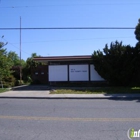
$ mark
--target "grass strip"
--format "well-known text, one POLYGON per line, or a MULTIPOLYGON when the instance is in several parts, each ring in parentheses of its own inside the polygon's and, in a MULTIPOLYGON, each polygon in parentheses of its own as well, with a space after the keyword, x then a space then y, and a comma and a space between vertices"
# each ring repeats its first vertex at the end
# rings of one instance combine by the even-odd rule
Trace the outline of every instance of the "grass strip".
POLYGON ((124 93, 128 94, 133 93, 140 93, 140 87, 84 87, 80 88, 66 87, 66 88, 64 87, 62 88, 54 88, 54 90, 51 90, 50 94, 114 94, 112 93, 117 94, 121 94, 121 93, 125 94, 124 93))
POLYGON ((0 88, 0 93, 2 93, 10 90, 6 88, 0 88))

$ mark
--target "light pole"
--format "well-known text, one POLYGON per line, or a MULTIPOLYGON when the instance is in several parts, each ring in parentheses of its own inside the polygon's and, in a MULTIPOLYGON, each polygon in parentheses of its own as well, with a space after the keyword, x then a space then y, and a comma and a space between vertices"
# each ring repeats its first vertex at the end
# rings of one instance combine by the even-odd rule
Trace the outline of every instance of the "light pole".
POLYGON ((20 18, 20 86, 22 83, 22 71, 21 58, 21 16, 20 18))

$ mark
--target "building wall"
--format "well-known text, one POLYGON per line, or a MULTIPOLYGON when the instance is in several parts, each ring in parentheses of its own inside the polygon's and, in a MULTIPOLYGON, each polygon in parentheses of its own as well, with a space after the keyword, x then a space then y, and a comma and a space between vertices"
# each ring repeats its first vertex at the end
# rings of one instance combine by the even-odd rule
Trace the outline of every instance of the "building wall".
POLYGON ((38 84, 47 84, 48 82, 48 65, 44 65, 40 66, 35 67, 37 68, 32 69, 31 73, 32 73, 31 77, 32 76, 33 83, 38 84))
POLYGON ((49 65, 38 66, 37 68, 32 69, 32 78, 34 82, 39 82, 41 84, 58 83, 64 83, 81 82, 101 82, 105 80, 98 74, 94 68, 94 66, 91 62, 87 61, 79 61, 67 62, 62 61, 64 62, 50 62, 49 65))
POLYGON ((104 80, 97 72, 94 68, 94 65, 92 64, 78 64, 70 65, 72 64, 69 64, 65 65, 49 65, 48 69, 49 73, 49 80, 47 81, 52 82, 62 82, 67 81, 65 82, 71 81, 69 82, 78 81, 104 81, 104 80))

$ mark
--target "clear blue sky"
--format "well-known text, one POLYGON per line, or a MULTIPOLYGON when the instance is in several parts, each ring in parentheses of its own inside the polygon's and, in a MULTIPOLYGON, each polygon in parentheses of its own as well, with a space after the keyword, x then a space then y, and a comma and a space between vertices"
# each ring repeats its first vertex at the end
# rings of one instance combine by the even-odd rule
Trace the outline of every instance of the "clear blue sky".
MULTIPOLYGON (((20 15, 22 22, 22 28, 35 27, 135 27, 137 24, 140 17, 139 8, 140 10, 140 1, 138 0, 81 0, 0 0, 0 13, 1 17, 0 24, 0 28, 20 28, 20 15)), ((110 44, 114 40, 123 41, 123 44, 129 44, 135 46, 137 40, 135 39, 134 30, 22 30, 22 59, 26 60, 32 53, 36 53, 42 56, 55 56, 78 55, 91 55, 94 50, 103 49, 106 43, 110 44)), ((6 47, 8 51, 15 51, 19 55, 20 34, 18 30, 0 30, 0 37, 0 41, 9 43, 6 47), (1 36, 5 35, 2 40, 1 36)))

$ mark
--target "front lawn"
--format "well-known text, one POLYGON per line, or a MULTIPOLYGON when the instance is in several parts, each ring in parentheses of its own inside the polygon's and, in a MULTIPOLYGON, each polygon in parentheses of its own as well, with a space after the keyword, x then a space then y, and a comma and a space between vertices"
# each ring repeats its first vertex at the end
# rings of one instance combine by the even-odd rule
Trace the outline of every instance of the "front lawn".
POLYGON ((53 91, 52 89, 50 93, 53 94, 114 94, 118 93, 116 94, 127 93, 125 94, 130 93, 140 93, 140 87, 88 87, 80 88, 68 87, 64 88, 66 87, 60 88, 61 87, 57 88, 54 88, 53 91))
POLYGON ((0 93, 2 93, 8 91, 10 90, 6 88, 1 89, 3 88, 0 88, 0 93))

